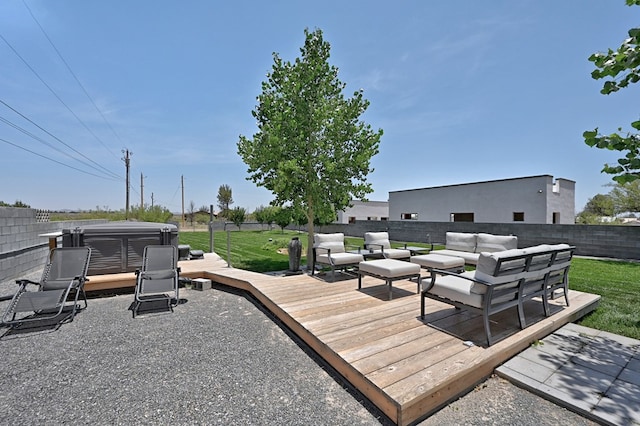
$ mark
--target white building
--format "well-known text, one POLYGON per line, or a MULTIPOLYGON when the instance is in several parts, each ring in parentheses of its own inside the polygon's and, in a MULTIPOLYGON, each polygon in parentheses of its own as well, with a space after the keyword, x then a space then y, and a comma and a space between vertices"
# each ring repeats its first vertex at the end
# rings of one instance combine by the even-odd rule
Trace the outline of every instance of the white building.
POLYGON ((408 220, 442 222, 506 223, 519 222, 537 224, 575 224, 575 181, 560 178, 556 179, 549 175, 534 176, 434 187, 389 192, 389 220, 408 220))
POLYGON ((336 223, 352 223, 358 220, 388 220, 389 216, 389 203, 385 201, 366 201, 351 200, 352 207, 348 207, 343 211, 339 211, 337 214, 337 218, 336 223))

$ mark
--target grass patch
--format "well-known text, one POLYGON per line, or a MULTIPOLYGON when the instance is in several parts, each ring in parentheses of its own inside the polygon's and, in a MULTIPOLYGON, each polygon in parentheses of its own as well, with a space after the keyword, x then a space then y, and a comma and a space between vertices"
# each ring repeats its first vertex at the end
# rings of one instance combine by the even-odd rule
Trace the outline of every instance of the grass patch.
MULTIPOLYGON (((227 233, 229 237, 230 259, 231 265, 236 268, 262 273, 267 272, 287 270, 289 266, 289 258, 287 252, 281 250, 287 247, 292 237, 299 237, 303 246, 301 263, 306 264, 306 234, 302 234, 296 231, 264 230, 266 231, 232 231, 228 233, 224 231, 214 231, 214 251, 227 261, 227 233)), ((179 243, 191 245, 191 249, 209 252, 209 232, 179 232, 179 243)))
MULTIPOLYGON (((640 339, 640 277, 640 263, 578 258, 574 257, 569 275, 569 285, 571 289, 600 295, 601 299, 598 309, 582 319, 579 323, 585 326, 633 338, 640 339)), ((229 233, 231 263, 233 267, 258 272, 266 272, 288 270, 288 253, 278 251, 287 246, 292 237, 298 236, 303 245, 301 264, 306 265, 306 252, 307 238, 306 234, 293 231, 233 231, 229 233)), ((209 252, 209 232, 181 232, 179 236, 180 244, 188 244, 193 248, 209 252)), ((215 231, 214 236, 214 251, 226 260, 227 256, 227 231, 215 231)), ((362 247, 363 238, 345 237, 345 245, 362 247)), ((401 248, 404 244, 397 242, 391 244, 395 248, 401 248)), ((410 245, 429 247, 425 244, 412 243, 410 245)))
POLYGON ((578 258, 573 258, 569 276, 569 288, 602 296, 597 310, 583 318, 579 323, 584 326, 606 331, 640 340, 640 269, 640 263, 578 258))

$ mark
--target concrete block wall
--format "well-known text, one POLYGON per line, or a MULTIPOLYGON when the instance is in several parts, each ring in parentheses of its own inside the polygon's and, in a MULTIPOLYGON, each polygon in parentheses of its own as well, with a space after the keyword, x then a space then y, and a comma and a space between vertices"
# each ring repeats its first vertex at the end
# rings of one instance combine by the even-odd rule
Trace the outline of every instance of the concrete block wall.
POLYGON ((38 222, 36 217, 37 213, 35 209, 26 208, 0 207, 0 283, 20 278, 25 275, 43 268, 49 250, 48 239, 39 235, 54 232, 58 232, 64 229, 71 229, 89 224, 103 223, 107 220, 62 221, 58 222, 38 222))
POLYGON ((640 260, 640 227, 632 226, 592 225, 530 224, 508 223, 504 224, 492 223, 396 221, 357 221, 353 224, 334 224, 322 226, 316 232, 328 233, 333 232, 342 232, 350 236, 362 237, 365 232, 388 231, 391 240, 400 241, 427 242, 427 233, 433 243, 444 243, 446 232, 481 232, 502 235, 516 235, 518 239, 518 247, 525 247, 542 244, 567 243, 576 246, 576 255, 635 260, 640 260))

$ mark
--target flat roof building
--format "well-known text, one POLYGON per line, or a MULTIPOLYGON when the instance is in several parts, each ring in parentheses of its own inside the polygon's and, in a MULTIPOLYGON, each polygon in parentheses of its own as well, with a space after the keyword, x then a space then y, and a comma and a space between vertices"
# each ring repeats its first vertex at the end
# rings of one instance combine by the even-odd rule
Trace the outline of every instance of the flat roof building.
POLYGON ((358 220, 388 220, 389 216, 389 203, 385 201, 366 201, 352 200, 352 207, 348 207, 343 211, 338 211, 336 223, 340 223, 344 224, 348 223, 352 223, 358 220))
POLYGON ((389 220, 408 220, 440 222, 510 223, 515 222, 542 224, 575 224, 575 181, 561 178, 554 179, 551 175, 534 176, 433 187, 395 191, 389 192, 389 220))

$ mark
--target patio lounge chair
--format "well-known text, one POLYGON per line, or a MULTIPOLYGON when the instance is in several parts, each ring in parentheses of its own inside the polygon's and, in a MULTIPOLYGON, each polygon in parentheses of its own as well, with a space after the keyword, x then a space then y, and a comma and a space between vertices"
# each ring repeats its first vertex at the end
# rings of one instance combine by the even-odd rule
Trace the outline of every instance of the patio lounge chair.
POLYGON ((343 233, 335 233, 331 234, 315 234, 314 237, 312 275, 314 275, 316 264, 327 265, 332 269, 332 280, 335 280, 335 269, 346 269, 350 267, 357 267, 364 259, 363 255, 358 253, 349 253, 345 248, 343 233))
POLYGON ((132 310, 132 314, 134 318, 143 302, 151 302, 166 301, 168 307, 173 313, 173 307, 177 305, 179 301, 179 268, 177 267, 178 251, 176 247, 172 245, 148 245, 144 249, 141 269, 136 270, 136 279, 135 298, 132 310), (171 298, 167 293, 173 293, 171 298))
POLYGON ((389 259, 404 259, 409 260, 411 256, 411 251, 404 249, 397 249, 391 248, 388 232, 366 232, 364 235, 364 248, 372 253, 379 253, 381 257, 389 259))
POLYGON ((64 309, 71 307, 71 312, 57 320, 58 325, 67 320, 72 321, 78 309, 83 309, 87 307, 87 300, 84 288, 91 252, 90 247, 71 247, 67 248, 55 248, 50 251, 40 282, 24 279, 16 280, 19 288, 13 297, 2 319, 3 323, 15 327, 27 322, 51 320, 61 315, 64 309), (80 308, 77 302, 81 293, 84 300, 84 307, 80 308), (75 293, 73 300, 68 300, 71 293, 75 293))

